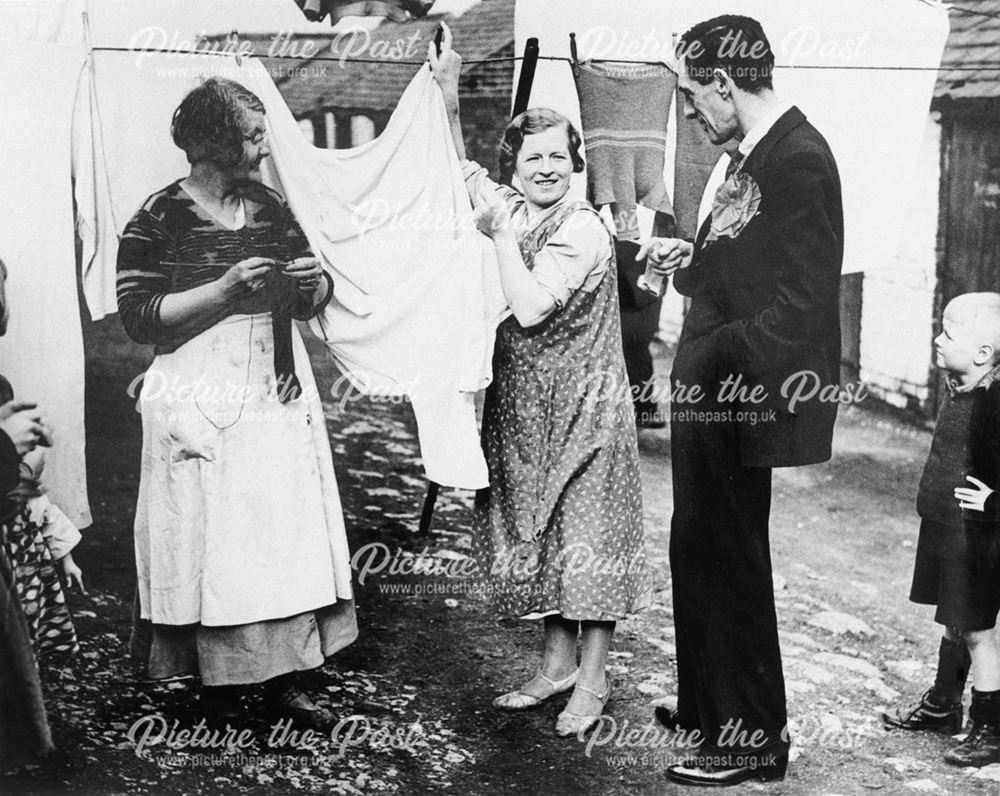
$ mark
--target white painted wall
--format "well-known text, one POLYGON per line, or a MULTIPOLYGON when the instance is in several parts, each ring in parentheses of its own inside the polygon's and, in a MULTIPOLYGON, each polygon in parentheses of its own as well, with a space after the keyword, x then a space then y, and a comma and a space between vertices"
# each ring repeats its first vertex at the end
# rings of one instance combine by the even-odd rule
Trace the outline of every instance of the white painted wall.
POLYGON ((884 267, 875 267, 864 275, 861 339, 861 379, 869 384, 873 394, 896 406, 902 406, 927 399, 933 328, 933 306, 936 282, 936 242, 939 212, 941 127, 934 114, 928 117, 917 163, 910 186, 901 186, 901 198, 906 204, 903 225, 894 256, 884 267))

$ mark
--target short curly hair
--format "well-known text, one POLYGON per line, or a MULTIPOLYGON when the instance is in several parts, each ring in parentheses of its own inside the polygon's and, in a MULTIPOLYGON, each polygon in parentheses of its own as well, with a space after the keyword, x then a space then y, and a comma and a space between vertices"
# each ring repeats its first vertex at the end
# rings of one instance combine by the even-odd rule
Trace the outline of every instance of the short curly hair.
POLYGON ((582 140, 580 134, 567 117, 552 109, 539 107, 528 109, 511 120, 504 132, 501 144, 499 160, 501 174, 510 174, 514 172, 517 155, 523 144, 525 136, 541 132, 554 127, 562 127, 566 130, 569 150, 571 156, 574 172, 578 173, 584 171, 585 161, 581 154, 582 140))
POLYGON ((250 131, 250 120, 253 113, 265 113, 264 105, 258 96, 236 81, 211 76, 186 95, 173 114, 171 125, 171 135, 175 144, 184 151, 189 163, 208 160, 222 167, 233 167, 241 161, 244 153, 243 144, 246 136, 250 131))

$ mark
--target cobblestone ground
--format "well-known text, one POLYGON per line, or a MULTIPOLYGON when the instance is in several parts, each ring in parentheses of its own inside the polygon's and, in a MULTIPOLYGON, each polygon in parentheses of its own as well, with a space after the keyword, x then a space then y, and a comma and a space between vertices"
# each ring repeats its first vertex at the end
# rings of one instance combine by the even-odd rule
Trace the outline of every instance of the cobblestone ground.
MULTIPOLYGON (((330 737, 303 739, 254 716, 245 724, 250 733, 229 747, 192 748, 178 732, 195 726, 192 682, 153 685, 137 680, 126 661, 133 583, 130 530, 138 477, 139 421, 126 388, 147 360, 123 339, 114 322, 88 326, 88 450, 95 521, 79 554, 90 594, 72 597, 83 652, 73 664, 47 666, 44 679, 59 754, 45 766, 28 768, 0 783, 2 793, 331 793, 616 794, 681 792, 661 779, 664 766, 684 752, 675 738, 650 727, 652 701, 672 692, 674 652, 667 547, 671 506, 668 431, 641 432, 645 516, 656 593, 653 609, 619 625, 611 653, 614 690, 602 727, 585 741, 560 739, 552 732, 559 702, 525 714, 498 714, 488 706, 494 695, 529 678, 537 665, 539 634, 535 623, 499 623, 466 577, 471 493, 444 490, 429 535, 420 538, 416 530, 425 489, 408 405, 367 400, 327 403, 327 418, 350 540, 366 575, 356 590, 361 639, 308 678, 308 684, 343 720, 330 737)), ((953 739, 884 732, 876 718, 880 709, 920 693, 931 682, 938 637, 929 611, 906 602, 917 528, 912 499, 930 435, 862 403, 841 413, 833 460, 821 466, 775 471, 772 528, 775 586, 795 745, 789 774, 784 783, 736 787, 733 793, 830 794, 937 792, 955 794, 1000 792, 1000 766, 959 771, 940 760, 953 739)), ((311 345, 318 381, 328 390, 337 376, 322 350, 311 345)), ((669 353, 661 351, 656 372, 667 374, 669 353)), ((258 694, 251 694, 247 714, 253 716, 258 694)))

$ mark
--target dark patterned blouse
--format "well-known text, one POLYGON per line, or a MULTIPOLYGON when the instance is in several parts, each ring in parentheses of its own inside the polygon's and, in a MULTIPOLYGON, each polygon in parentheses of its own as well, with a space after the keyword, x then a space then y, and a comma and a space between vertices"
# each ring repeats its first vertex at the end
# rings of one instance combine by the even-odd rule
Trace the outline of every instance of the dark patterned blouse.
MULTIPOLYGON (((127 334, 136 342, 157 345, 157 353, 169 353, 208 327, 167 328, 160 320, 160 306, 165 296, 208 284, 222 277, 231 266, 250 257, 268 257, 282 263, 311 254, 308 241, 280 194, 258 182, 241 191, 245 212, 245 225, 236 231, 225 226, 189 196, 177 181, 150 196, 127 225, 120 241, 117 266, 117 294, 120 318, 127 334)), ((322 309, 297 290, 293 280, 276 272, 269 274, 267 288, 233 305, 230 314, 273 313, 275 324, 310 319, 322 309)), ((332 294, 332 279, 323 272, 328 281, 327 302, 332 294)))

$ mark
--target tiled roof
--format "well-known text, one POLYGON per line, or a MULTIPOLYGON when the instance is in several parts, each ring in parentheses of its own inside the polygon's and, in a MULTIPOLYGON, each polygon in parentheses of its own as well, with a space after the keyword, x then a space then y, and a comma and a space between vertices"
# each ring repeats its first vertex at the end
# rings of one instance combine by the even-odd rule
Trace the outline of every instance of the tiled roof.
POLYGON ((956 6, 994 16, 964 13, 953 7, 949 12, 951 29, 944 53, 935 91, 935 98, 949 96, 954 99, 987 98, 1000 98, 1000 2, 996 0, 958 0, 956 6))
POLYGON ((459 17, 435 15, 399 23, 385 22, 367 33, 330 34, 320 37, 293 37, 287 45, 285 53, 302 53, 305 42, 311 42, 314 57, 294 60, 265 57, 272 42, 271 37, 246 37, 271 73, 285 100, 296 117, 307 115, 318 107, 386 112, 392 110, 420 65, 406 62, 425 60, 428 43, 433 40, 438 23, 443 19, 453 30, 455 48, 460 52, 466 65, 463 69, 462 89, 479 98, 509 99, 513 77, 513 62, 477 64, 471 62, 492 58, 513 56, 514 26, 514 0, 482 0, 459 17), (340 62, 343 55, 371 59, 374 63, 340 62))

